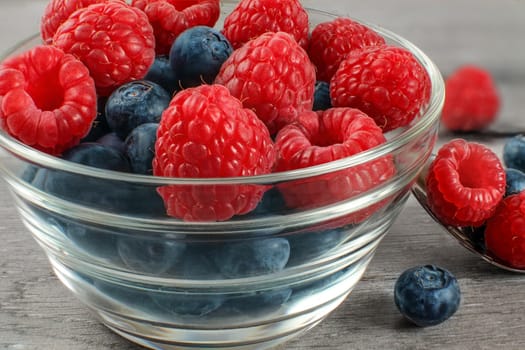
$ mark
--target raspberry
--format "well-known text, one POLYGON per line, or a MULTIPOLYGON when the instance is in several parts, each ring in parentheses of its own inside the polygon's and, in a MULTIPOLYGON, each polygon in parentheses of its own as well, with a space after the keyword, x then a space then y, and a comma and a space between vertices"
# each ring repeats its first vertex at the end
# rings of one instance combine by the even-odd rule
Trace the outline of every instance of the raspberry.
POLYGON ((485 242, 487 249, 500 259, 514 267, 521 269, 525 268, 525 191, 504 198, 497 208, 493 216, 487 221, 487 225, 485 231, 485 242))
MULTIPOLYGON (((153 174, 159 176, 186 178, 208 178, 250 176, 270 173, 275 159, 274 145, 267 130, 264 125, 251 110, 243 108, 242 103, 231 95, 225 87, 217 85, 204 85, 184 90, 176 95, 162 116, 158 131, 153 164, 153 174)), ((168 215, 190 221, 224 221, 235 215, 248 213, 256 207, 265 191, 265 186, 233 184, 220 186, 207 185, 181 186, 171 185, 160 188, 159 192, 165 201, 168 215)))
POLYGON ((272 134, 276 133, 280 125, 285 124, 288 120, 292 120, 299 111, 312 109, 315 84, 315 70, 306 53, 289 34, 282 32, 276 33, 266 33, 247 43, 239 49, 235 50, 229 58, 223 63, 215 82, 226 86, 234 96, 243 101, 244 107, 254 109, 257 115, 266 125, 272 134))
POLYGON ((79 143, 80 139, 87 134, 97 113, 97 101, 94 83, 87 68, 73 56, 65 53, 60 49, 50 46, 38 46, 21 54, 7 59, 0 66, 0 121, 2 128, 14 137, 26 144, 47 153, 57 155, 70 147, 79 143))
POLYGON ((213 27, 217 21, 220 15, 220 0, 132 0, 132 6, 140 9, 146 13, 154 30, 156 42, 156 51, 157 55, 168 55, 172 44, 179 35, 185 30, 195 26, 201 25, 213 27))
POLYGON ((445 86, 446 92, 445 102, 442 113, 442 121, 445 128, 454 131, 478 131, 487 127, 495 120, 500 106, 500 100, 498 92, 494 82, 489 72, 479 67, 471 65, 468 65, 460 68, 447 78, 445 86))
POLYGON ((434 214, 445 224, 455 226, 481 226, 493 213, 496 207, 503 197, 505 192, 506 181, 504 168, 496 154, 484 145, 473 142, 468 142, 462 139, 455 139, 442 146, 431 164, 426 178, 426 182, 429 206, 434 214))
POLYGON ((360 109, 375 120, 378 125, 386 132, 409 124, 420 112, 430 99, 430 92, 431 88, 430 79, 424 68, 410 52, 402 48, 384 45, 365 48, 361 50, 351 52, 341 64, 330 82, 332 103, 337 107, 351 107, 360 109))
POLYGON ((47 5, 41 20, 41 34, 42 38, 46 44, 52 44, 52 39, 59 26, 75 11, 93 4, 105 2, 108 0, 79 0, 75 1, 63 0, 51 0, 47 5))
POLYGON ((130 81, 141 79, 145 76, 155 57, 153 29, 149 23, 147 17, 143 12, 120 1, 111 1, 104 3, 91 5, 76 11, 59 27, 53 39, 53 44, 68 53, 75 55, 88 67, 95 82, 99 95, 107 96, 117 87, 130 81))
MULTIPOLYGON (((385 142, 385 138, 381 130, 370 117, 357 109, 345 108, 333 108, 322 112, 305 112, 293 123, 282 128, 277 135, 276 144, 278 155, 275 170, 280 171, 293 170, 321 164, 357 154, 379 145, 385 142)), ((312 208, 348 199, 372 188, 392 177, 396 173, 391 157, 383 157, 376 160, 337 172, 284 184, 279 187, 283 194, 287 205, 294 208, 312 208)), ((352 221, 356 222, 361 220, 372 212, 375 208, 367 208, 366 210, 355 215, 352 221)))
POLYGON ((385 44, 384 38, 374 31, 366 26, 347 18, 338 18, 332 21, 321 23, 315 27, 312 32, 309 44, 308 51, 310 58, 317 68, 317 79, 323 81, 329 82, 343 60, 352 50, 359 50, 365 47, 385 44))
POLYGON ((236 49, 240 47, 245 43, 267 32, 278 32, 280 31, 289 33, 302 47, 306 49, 308 42, 309 27, 308 20, 308 15, 306 11, 298 0, 241 0, 236 7, 226 18, 224 24, 223 32, 234 48, 236 49))

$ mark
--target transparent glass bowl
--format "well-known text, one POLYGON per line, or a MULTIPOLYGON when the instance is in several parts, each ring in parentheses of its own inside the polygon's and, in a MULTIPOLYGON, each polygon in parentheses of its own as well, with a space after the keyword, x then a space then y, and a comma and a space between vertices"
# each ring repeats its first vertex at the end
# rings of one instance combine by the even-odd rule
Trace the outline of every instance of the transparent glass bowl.
MULTIPOLYGON (((401 210, 409 195, 410 188, 429 157, 436 139, 439 116, 444 98, 443 78, 433 63, 411 43, 384 29, 368 24, 386 38, 389 43, 410 49, 428 72, 432 83, 431 101, 409 127, 388 133, 386 144, 352 157, 310 168, 255 177, 218 179, 179 179, 159 178, 107 171, 71 163, 42 153, 26 146, 0 131, 0 173, 7 182, 23 222, 46 253, 57 277, 113 331, 146 347, 167 349, 218 348, 260 349, 277 345, 316 325, 345 300, 366 269, 378 245, 401 210), (185 222, 165 216, 162 201, 156 191, 165 185, 220 198, 243 188, 266 189, 262 202, 254 212, 222 222, 185 222), (395 166, 396 174, 364 193, 346 195, 343 189, 346 175, 358 173, 375 162, 387 160, 395 166), (311 203, 300 208, 286 209, 281 196, 283 192, 310 197, 311 203), (328 190, 337 191, 339 185, 343 195, 326 195, 328 190)), ((335 15, 309 9, 311 25, 334 19, 335 15)), ((40 43, 35 36, 8 53, 21 52, 40 43)), ((233 5, 224 4, 223 11, 229 13, 233 5)))

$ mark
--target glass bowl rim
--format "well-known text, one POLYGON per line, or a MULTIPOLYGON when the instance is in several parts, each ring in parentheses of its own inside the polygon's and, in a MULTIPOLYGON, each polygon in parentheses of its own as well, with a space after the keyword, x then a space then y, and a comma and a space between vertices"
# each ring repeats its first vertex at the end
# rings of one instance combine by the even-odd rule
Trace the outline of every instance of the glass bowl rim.
MULTIPOLYGON (((423 133, 437 121, 444 102, 445 93, 444 80, 438 68, 432 60, 413 43, 389 30, 377 25, 346 16, 374 30, 386 39, 395 42, 395 46, 400 46, 410 51, 422 65, 429 75, 431 83, 431 91, 430 100, 425 110, 415 123, 383 144, 352 156, 314 166, 299 169, 252 176, 212 178, 186 178, 164 177, 127 173, 96 168, 64 160, 58 157, 42 152, 27 145, 7 134, 4 130, 0 129, 0 146, 10 153, 28 162, 39 166, 77 174, 109 180, 141 184, 158 185, 222 185, 245 184, 269 184, 313 177, 323 175, 359 165, 387 155, 409 143, 423 133)), ((5 51, 0 57, 0 62, 21 48, 31 44, 40 38, 40 34, 36 33, 5 51)), ((340 15, 316 9, 307 8, 308 12, 317 13, 324 16, 335 18, 340 15)))

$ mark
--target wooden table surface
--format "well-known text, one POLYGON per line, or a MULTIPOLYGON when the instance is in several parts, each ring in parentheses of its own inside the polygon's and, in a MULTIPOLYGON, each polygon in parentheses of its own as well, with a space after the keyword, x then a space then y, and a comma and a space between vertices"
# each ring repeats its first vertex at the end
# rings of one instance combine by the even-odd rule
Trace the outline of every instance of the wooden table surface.
MULTIPOLYGON (((440 229, 411 198, 378 250, 364 277, 344 304, 313 330, 284 345, 280 349, 494 349, 525 349, 525 276, 503 272, 487 264, 463 248, 440 229), (449 321, 435 327, 415 328, 403 320, 393 303, 393 286, 398 275, 407 268, 426 263, 438 264, 452 271, 458 278, 463 297, 460 309, 449 321)), ((503 107, 495 127, 503 129, 513 125, 513 131, 525 126, 525 0, 407 0, 385 1, 330 0, 322 3, 334 11, 379 24, 404 36, 415 43, 433 58, 445 76, 461 64, 474 63, 485 67, 493 73, 501 92, 503 107)), ((0 349, 18 350, 35 349, 71 350, 106 349, 139 350, 137 346, 113 334, 96 320, 60 283, 54 275, 43 253, 19 220, 4 182, 0 181, 0 349)), ((0 0, 0 50, 4 50, 38 30, 40 16, 47 0, 0 0)), ((504 140, 472 136, 492 147, 500 155, 504 140)), ((321 7, 320 0, 303 2, 308 5, 321 7)), ((439 144, 453 136, 442 135, 439 144)))

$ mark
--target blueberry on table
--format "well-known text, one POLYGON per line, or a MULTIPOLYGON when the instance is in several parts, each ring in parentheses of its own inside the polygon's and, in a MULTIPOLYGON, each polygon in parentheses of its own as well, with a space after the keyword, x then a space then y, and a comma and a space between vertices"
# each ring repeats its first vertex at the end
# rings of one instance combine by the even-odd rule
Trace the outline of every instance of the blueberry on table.
POLYGON ((396 305, 400 312, 409 320, 418 326, 422 327, 436 325, 443 322, 452 316, 457 310, 460 304, 461 294, 457 280, 449 271, 434 265, 426 265, 408 269, 400 275, 395 284, 394 293, 394 297, 396 305))
POLYGON ((140 125, 131 131, 131 132, 126 139, 124 145, 124 152, 127 156, 130 162, 132 172, 137 174, 150 175, 153 173, 152 167, 152 163, 155 153, 155 144, 157 136, 158 123, 146 123, 140 125))
POLYGON ((505 144, 503 150, 503 160, 506 167, 516 169, 525 172, 525 135, 518 135, 509 139, 505 144))
POLYGON ((226 243, 215 252, 214 257, 215 262, 222 274, 228 278, 234 278, 247 277, 278 272, 284 269, 288 261, 290 254, 290 245, 287 239, 283 238, 266 238, 254 240, 226 243))
POLYGON ((122 236, 117 239, 116 244, 118 253, 124 264, 131 270, 138 272, 158 275, 164 273, 174 266, 181 258, 186 248, 186 244, 175 240, 158 239, 154 238, 139 236, 134 237, 130 236, 122 236))
POLYGON ((109 97, 105 107, 106 117, 109 126, 116 134, 124 140, 131 131, 138 126, 145 123, 158 123, 164 110, 167 108, 171 100, 171 95, 166 90, 156 83, 145 80, 139 80, 130 82, 121 86, 114 91, 109 97))
POLYGON ((506 183, 505 196, 510 196, 510 195, 519 193, 525 190, 525 173, 519 170, 511 168, 507 168, 505 171, 506 175, 506 183))
POLYGON ((149 69, 144 79, 158 84, 164 88, 168 92, 172 94, 181 88, 179 86, 179 81, 169 61, 169 55, 158 55, 155 59, 152 65, 149 69))
POLYGON ((206 83, 211 84, 217 75, 222 65, 231 54, 233 50, 232 46, 223 34, 217 30, 206 26, 196 26, 185 31, 179 35, 172 45, 169 56, 170 64, 179 80, 182 88, 194 87, 206 83))

